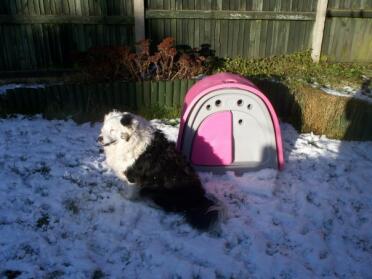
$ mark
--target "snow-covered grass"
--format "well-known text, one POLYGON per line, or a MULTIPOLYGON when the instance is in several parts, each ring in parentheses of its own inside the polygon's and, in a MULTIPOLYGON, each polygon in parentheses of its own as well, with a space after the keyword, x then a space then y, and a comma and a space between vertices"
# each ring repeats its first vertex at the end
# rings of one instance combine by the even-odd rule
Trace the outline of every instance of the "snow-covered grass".
MULTIPOLYGON (((231 173, 222 176, 200 174, 205 188, 226 206, 227 216, 218 229, 208 233, 199 233, 188 226, 179 215, 167 214, 144 203, 125 200, 121 194, 121 183, 108 168, 95 143, 101 124, 79 126, 71 121, 47 121, 39 117, 29 118, 0 119, 0 273, 3 277, 20 274, 18 278, 247 278, 372 278, 372 142, 347 142, 328 139, 310 134, 298 134, 290 125, 282 124, 287 165, 283 172, 267 169, 237 177, 231 173)), ((176 139, 178 128, 156 121, 153 123, 166 132, 170 139, 176 139)))
POLYGON ((370 87, 369 82, 367 86, 358 89, 349 86, 345 86, 341 88, 336 89, 329 86, 322 86, 316 83, 314 83, 310 85, 315 88, 319 88, 320 89, 326 93, 331 95, 345 97, 353 98, 366 101, 367 102, 372 103, 372 87, 370 87))

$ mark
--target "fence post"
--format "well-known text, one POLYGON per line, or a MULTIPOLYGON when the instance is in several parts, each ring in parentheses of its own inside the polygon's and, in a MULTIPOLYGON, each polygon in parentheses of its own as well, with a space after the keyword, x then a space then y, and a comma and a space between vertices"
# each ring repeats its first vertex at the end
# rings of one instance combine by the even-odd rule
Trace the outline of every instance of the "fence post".
POLYGON ((326 14, 328 2, 328 0, 318 0, 316 13, 316 17, 313 28, 312 46, 312 50, 311 55, 313 62, 318 63, 320 58, 322 44, 323 36, 325 21, 326 14))
POLYGON ((135 27, 134 25, 135 33, 135 42, 139 42, 141 40, 145 39, 145 29, 144 10, 144 1, 146 0, 133 0, 134 8, 134 21, 135 27))

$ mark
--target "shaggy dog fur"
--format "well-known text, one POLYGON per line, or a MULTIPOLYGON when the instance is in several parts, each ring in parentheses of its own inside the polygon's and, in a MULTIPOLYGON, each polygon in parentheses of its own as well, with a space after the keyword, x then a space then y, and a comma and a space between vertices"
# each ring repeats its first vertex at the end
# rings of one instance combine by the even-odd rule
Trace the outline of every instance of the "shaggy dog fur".
POLYGON ((168 141, 162 132, 156 129, 146 120, 133 114, 114 111, 105 116, 104 123, 98 140, 104 148, 107 163, 115 172, 117 176, 128 184, 129 190, 128 198, 134 199, 138 196, 149 199, 164 210, 183 214, 188 222, 195 228, 206 231, 218 219, 218 211, 215 202, 211 199, 206 197, 206 194, 197 175, 191 166, 176 149, 174 143, 168 141))

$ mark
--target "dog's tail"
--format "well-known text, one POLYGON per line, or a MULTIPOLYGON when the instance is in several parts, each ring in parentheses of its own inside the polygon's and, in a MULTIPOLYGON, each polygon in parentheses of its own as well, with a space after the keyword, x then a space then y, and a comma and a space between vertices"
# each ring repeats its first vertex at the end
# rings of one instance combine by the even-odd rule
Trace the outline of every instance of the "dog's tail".
POLYGON ((213 227, 218 221, 222 212, 221 206, 218 203, 218 202, 208 197, 203 197, 202 201, 196 206, 192 208, 187 209, 185 213, 185 218, 188 223, 193 227, 201 231, 206 231, 213 227))

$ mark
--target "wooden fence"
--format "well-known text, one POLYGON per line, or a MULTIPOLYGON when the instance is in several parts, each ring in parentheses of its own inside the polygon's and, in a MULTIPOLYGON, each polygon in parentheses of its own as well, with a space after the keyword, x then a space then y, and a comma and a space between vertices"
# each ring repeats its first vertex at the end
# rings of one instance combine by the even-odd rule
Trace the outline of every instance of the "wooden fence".
MULTIPOLYGON (((92 47, 113 45, 134 44, 134 36, 135 8, 134 1, 145 1, 145 35, 156 43, 166 36, 174 37, 177 43, 197 47, 203 44, 208 44, 216 51, 216 55, 224 57, 261 57, 298 51, 310 48, 313 28, 318 0, 222 0, 57 0, 0 0, 0 71, 12 71, 70 67, 74 65, 74 54, 92 47)), ((322 49, 322 53, 327 55, 334 61, 347 61, 372 62, 372 0, 329 0, 322 49)))
POLYGON ((238 1, 234 0, 220 1, 175 1, 175 5, 169 5, 173 1, 159 0, 149 0, 149 5, 146 13, 148 37, 157 42, 164 36, 171 36, 176 38, 177 43, 189 45, 196 47, 204 43, 210 44, 212 49, 216 50, 216 55, 224 57, 240 56, 247 57, 263 57, 278 54, 289 53, 310 48, 310 36, 315 16, 316 0, 300 1, 238 1))
POLYGON ((322 53, 328 56, 332 61, 349 62, 372 62, 372 0, 355 0, 351 1, 339 0, 329 0, 328 5, 328 15, 325 24, 325 26, 322 49, 322 53))
POLYGON ((168 108, 175 107, 181 107, 187 90, 195 83, 195 80, 173 80, 175 81, 116 82, 96 84, 68 84, 50 85, 43 88, 17 88, 9 90, 4 95, 0 95, 0 115, 4 115, 17 113, 21 114, 54 113, 60 113, 67 115, 72 112, 74 113, 79 112, 86 114, 91 114, 99 115, 101 111, 116 109, 122 110, 139 111, 142 109, 151 107, 156 108, 164 107, 168 108))
POLYGON ((133 26, 134 22, 132 0, 12 0, 0 0, 0 70, 16 70, 39 69, 54 67, 72 67, 74 63, 74 55, 79 51, 83 51, 91 47, 114 45, 133 44, 133 26))

